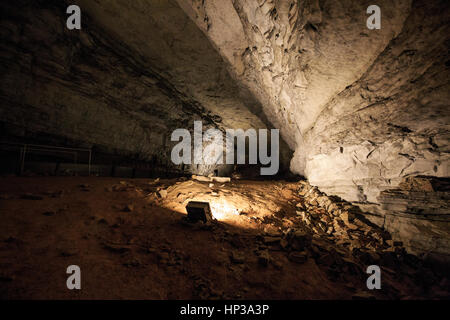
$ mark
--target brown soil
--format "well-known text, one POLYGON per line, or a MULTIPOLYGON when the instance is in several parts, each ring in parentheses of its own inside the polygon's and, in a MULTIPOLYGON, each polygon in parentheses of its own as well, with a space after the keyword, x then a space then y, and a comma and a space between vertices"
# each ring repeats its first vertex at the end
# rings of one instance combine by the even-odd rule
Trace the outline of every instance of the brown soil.
MULTIPOLYGON (((423 293, 423 287, 415 283, 412 278, 391 270, 383 274, 383 290, 368 291, 366 287, 367 275, 361 267, 355 272, 332 273, 309 255, 305 263, 292 262, 285 249, 265 243, 264 236, 280 234, 291 228, 301 228, 301 221, 296 214, 296 205, 301 199, 297 192, 297 184, 278 181, 263 182, 247 181, 233 181, 227 184, 177 180, 164 180, 70 177, 0 178, 0 298, 5 299, 271 299, 348 299, 372 295, 378 298, 397 298, 420 297, 423 293), (201 224, 190 225, 184 222, 184 207, 189 200, 209 201, 219 220, 205 226, 201 224), (69 265, 78 265, 81 269, 82 290, 68 290, 66 286, 66 270, 69 265), (267 266, 261 258, 261 252, 267 253, 269 260, 267 266)), ((330 239, 322 239, 316 235, 312 240, 325 246, 334 246, 330 239)))

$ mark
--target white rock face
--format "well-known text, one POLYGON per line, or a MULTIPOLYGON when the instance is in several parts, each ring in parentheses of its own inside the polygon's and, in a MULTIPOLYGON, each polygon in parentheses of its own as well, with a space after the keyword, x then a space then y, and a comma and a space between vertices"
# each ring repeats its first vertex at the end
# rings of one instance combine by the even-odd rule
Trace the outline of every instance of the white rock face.
POLYGON ((291 163, 291 170, 307 177, 312 184, 320 186, 353 201, 373 201, 381 188, 396 185, 403 176, 414 174, 448 175, 448 119, 448 68, 441 56, 446 53, 445 42, 448 32, 444 13, 429 17, 440 10, 439 4, 422 1, 381 1, 377 4, 382 8, 382 29, 370 31, 366 25, 368 4, 358 1, 231 1, 197 1, 179 0, 178 2, 205 33, 230 65, 236 79, 248 86, 263 104, 267 118, 282 131, 283 136, 295 153, 291 163))
POLYGON ((177 0, 180 5, 204 32, 229 64, 234 77, 250 89, 262 104, 265 114, 275 127, 280 128, 284 139, 295 152, 291 162, 291 171, 306 176, 311 184, 330 194, 336 194, 349 201, 374 204, 370 211, 384 214, 389 212, 381 209, 377 198, 381 191, 397 186, 403 177, 416 175, 449 176, 449 122, 449 62, 448 58, 449 6, 439 1, 382 0, 377 2, 382 18, 380 30, 369 30, 366 26, 366 9, 371 3, 364 1, 332 1, 214 0, 205 1, 177 0))
POLYGON ((184 8, 190 3, 195 13, 188 11, 230 64, 237 77, 252 89, 266 105, 266 112, 273 122, 279 125, 292 148, 301 147, 301 137, 313 126, 315 121, 330 99, 360 77, 391 40, 401 29, 409 10, 409 1, 400 1, 386 13, 382 30, 370 34, 366 26, 365 6, 358 1, 325 1, 321 8, 318 1, 306 1, 299 4, 293 1, 207 1, 203 4, 198 1, 179 1, 184 8))

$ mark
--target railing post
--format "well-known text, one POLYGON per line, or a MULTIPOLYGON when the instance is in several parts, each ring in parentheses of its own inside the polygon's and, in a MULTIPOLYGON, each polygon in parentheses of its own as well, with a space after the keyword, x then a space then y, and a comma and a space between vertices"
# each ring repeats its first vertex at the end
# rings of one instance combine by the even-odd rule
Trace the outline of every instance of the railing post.
POLYGON ((24 171, 24 166, 26 154, 27 148, 27 144, 24 144, 22 156, 21 168, 20 169, 20 175, 22 175, 24 171))
POLYGON ((91 163, 92 153, 92 149, 89 149, 89 156, 88 171, 88 176, 90 176, 91 170, 91 163))

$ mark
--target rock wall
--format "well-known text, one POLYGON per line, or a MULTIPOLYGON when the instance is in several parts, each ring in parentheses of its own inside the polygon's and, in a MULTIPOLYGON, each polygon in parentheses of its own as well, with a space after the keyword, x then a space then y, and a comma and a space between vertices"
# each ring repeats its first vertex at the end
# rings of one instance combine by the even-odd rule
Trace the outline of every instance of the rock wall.
POLYGON ((421 254, 425 253, 431 258, 435 260, 446 261, 450 261, 450 182, 449 178, 435 178, 420 176, 415 177, 409 177, 400 183, 399 187, 395 189, 385 190, 380 193, 378 200, 381 205, 381 209, 387 213, 381 218, 372 216, 372 220, 391 232, 392 236, 401 241, 408 250, 416 254, 421 254))
MULTIPOLYGON (((338 195, 347 200, 357 203, 374 214, 371 218, 379 222, 389 218, 396 223, 386 223, 385 227, 394 231, 401 225, 407 232, 395 232, 404 239, 413 237, 411 222, 430 232, 414 242, 414 250, 432 250, 428 243, 433 237, 433 230, 442 237, 448 239, 448 223, 429 226, 427 219, 400 215, 385 217, 391 213, 390 207, 380 206, 379 194, 384 190, 395 188, 404 177, 421 175, 449 177, 449 125, 450 115, 448 111, 449 89, 449 24, 450 12, 448 2, 436 0, 377 1, 382 17, 380 30, 369 30, 366 26, 366 8, 373 3, 368 1, 346 1, 316 0, 300 1, 246 0, 222 1, 177 0, 208 37, 229 64, 231 72, 238 81, 245 84, 260 99, 267 117, 275 126, 280 128, 283 136, 295 153, 291 163, 291 170, 308 178, 309 182, 329 194, 338 195)), ((450 252, 447 245, 438 251, 450 252)))
MULTIPOLYGON (((352 201, 364 201, 375 202, 379 191, 389 187, 398 185, 403 177, 413 175, 431 175, 443 177, 449 175, 449 125, 448 100, 449 96, 448 69, 445 58, 447 54, 449 27, 446 23, 449 16, 449 9, 441 13, 442 7, 439 3, 414 1, 400 34, 393 39, 359 80, 351 84, 330 101, 316 120, 315 125, 305 136, 307 154, 306 158, 305 173, 313 184, 342 195, 352 201), (343 186, 341 193, 336 189, 343 186)), ((298 151, 293 163, 301 157, 298 151)))
POLYGON ((144 159, 148 159, 155 155, 164 156, 162 148, 167 140, 166 132, 177 120, 169 113, 180 114, 182 101, 169 95, 174 89, 167 86, 167 81, 138 60, 134 60, 130 49, 118 43, 87 22, 88 18, 83 16, 86 26, 81 32, 70 32, 65 27, 64 15, 59 14, 65 7, 61 5, 37 3, 25 5, 19 10, 20 1, 13 4, 2 3, 2 17, 1 92, 2 106, 0 110, 5 132, 3 138, 26 137, 40 133, 51 134, 64 137, 75 141, 83 141, 85 146, 100 145, 106 148, 122 150, 131 154, 139 154, 144 159), (155 113, 166 114, 165 118, 155 116, 155 113))
MULTIPOLYGON (((3 140, 24 141, 33 137, 46 144, 53 144, 53 140, 70 141, 69 146, 96 147, 106 152, 128 155, 144 160, 155 160, 166 166, 174 166, 170 160, 171 147, 175 144, 170 141, 172 131, 181 128, 193 131, 195 120, 201 120, 204 128, 232 129, 265 128, 271 123, 260 117, 260 105, 246 89, 237 85, 228 74, 225 63, 203 34, 174 1, 116 1, 112 3, 89 1, 74 1, 82 9, 82 29, 69 31, 66 27, 66 1, 37 1, 2 2, 0 71, 2 84, 0 94, 1 100, 0 115, 3 140)), ((185 166, 192 172, 210 173, 215 166, 196 167, 185 166)), ((291 156, 285 156, 287 165, 291 156)))
POLYGON ((179 0, 180 4, 205 33, 230 64, 230 69, 237 79, 248 86, 263 103, 266 115, 275 126, 280 128, 288 144, 296 151, 291 163, 291 170, 304 175, 315 185, 353 201, 374 201, 381 188, 397 185, 403 176, 413 174, 448 175, 448 115, 446 111, 448 96, 448 64, 447 60, 449 7, 443 1, 381 1, 377 4, 382 8, 382 29, 370 31, 366 26, 368 2, 354 1, 206 1, 179 0))

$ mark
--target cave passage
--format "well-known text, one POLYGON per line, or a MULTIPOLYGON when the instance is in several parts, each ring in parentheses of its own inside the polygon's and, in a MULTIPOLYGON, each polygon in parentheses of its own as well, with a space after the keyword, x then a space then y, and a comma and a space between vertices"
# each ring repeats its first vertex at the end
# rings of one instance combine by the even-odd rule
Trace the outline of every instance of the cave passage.
POLYGON ((450 180, 449 79, 450 7, 447 0, 377 0, 376 5, 354 0, 335 1, 173 0, 112 1, 18 0, 1 2, 0 80, 0 299, 149 299, 153 300, 446 299, 450 298, 450 180))

